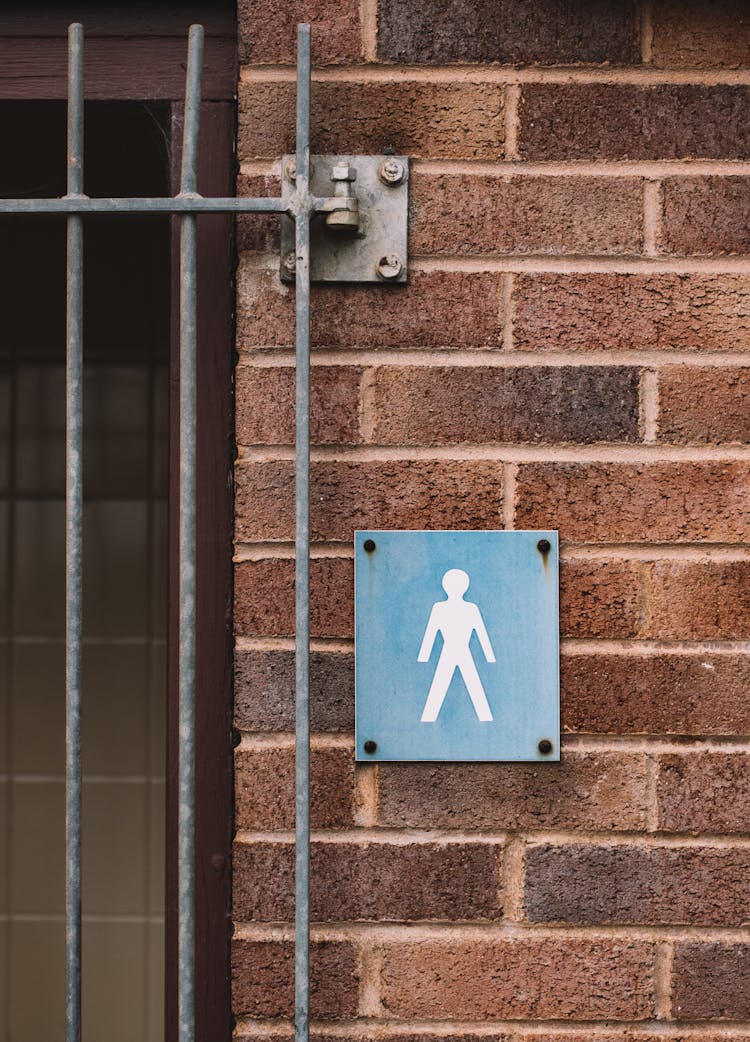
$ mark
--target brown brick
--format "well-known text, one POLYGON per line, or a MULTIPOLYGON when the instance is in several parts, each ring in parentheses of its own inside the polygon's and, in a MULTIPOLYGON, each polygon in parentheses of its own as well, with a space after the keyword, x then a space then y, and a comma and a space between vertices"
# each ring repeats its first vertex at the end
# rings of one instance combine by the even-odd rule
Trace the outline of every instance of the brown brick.
POLYGON ((661 252, 678 255, 696 255, 700 256, 744 254, 750 251, 750 222, 746 221, 750 208, 750 178, 741 176, 709 176, 702 178, 670 178, 663 181, 663 219, 660 246, 661 252))
POLYGON ((696 68, 739 67, 750 65, 750 16, 745 0, 713 0, 709 5, 700 0, 656 0, 652 14, 652 61, 654 65, 669 68, 696 68))
POLYGON ((643 636, 664 639, 750 639, 750 561, 707 561, 697 562, 665 561, 656 563, 650 567, 650 591, 648 616, 642 631, 643 636))
POLYGON ((406 4, 391 0, 381 0, 378 10, 378 55, 385 61, 413 63, 495 62, 509 64, 639 63, 637 8, 633 2, 596 5, 566 3, 562 0, 546 0, 530 5, 518 0, 498 4, 492 0, 411 0, 406 4))
MULTIPOLYGON (((499 526, 502 507, 502 468, 496 463, 480 461, 320 462, 313 464, 311 490, 311 526, 313 539, 350 541, 356 528, 490 528, 499 526)), ((280 540, 293 538, 293 464, 289 462, 246 464, 238 467, 236 535, 240 540, 280 540)))
POLYGON ((701 752, 684 754, 665 754, 660 757, 657 790, 660 828, 668 831, 701 833, 750 833, 750 757, 744 752, 701 752))
MULTIPOLYGON (((311 917, 316 921, 496 920, 502 916, 499 889, 500 846, 490 843, 324 843, 313 844, 311 854, 311 917)), ((248 845, 239 843, 234 845, 233 896, 235 918, 240 920, 291 921, 294 916, 294 843, 254 843, 248 845)))
POLYGON ((676 1016, 684 1020, 724 1019, 743 1020, 750 1018, 750 944, 682 942, 676 945, 673 970, 673 1008, 676 1016))
MULTIPOLYGON (((232 942, 232 1007, 235 1015, 248 1015, 262 1018, 290 1017, 294 1010, 294 943, 290 941, 253 941, 236 938, 232 942)), ((355 1016, 358 1005, 359 973, 356 948, 348 942, 316 942, 311 947, 311 979, 310 1002, 312 1015, 319 1018, 340 1019, 355 1016)))
MULTIPOLYGON (((269 367, 239 366, 236 371, 236 430, 238 443, 246 445, 290 445, 294 443, 295 429, 295 369, 289 366, 269 367)), ((362 440, 359 431, 359 399, 362 368, 350 366, 314 366, 311 372, 311 398, 310 409, 311 439, 314 444, 357 444, 362 440)))
POLYGON ((266 0, 238 0, 238 24, 240 32, 240 61, 253 64, 296 64, 297 40, 297 24, 305 22, 311 23, 312 60, 316 64, 337 64, 362 61, 360 6, 357 0, 295 0, 282 4, 266 0))
POLYGON ((526 917, 533 922, 562 922, 576 925, 617 924, 739 926, 745 923, 750 913, 750 893, 745 883, 750 865, 750 851, 746 849, 721 849, 706 847, 663 848, 628 845, 565 844, 561 846, 544 844, 527 848, 525 854, 524 906, 526 917))
MULTIPOLYGON (((294 729, 295 713, 295 678, 294 651, 237 650, 235 654, 235 723, 238 728, 254 731, 290 731, 294 729)), ((312 651, 310 663, 311 728, 315 732, 351 732, 354 728, 354 658, 352 653, 312 651)))
POLYGON ((639 350, 738 351, 750 349, 750 278, 742 275, 706 276, 702 275, 554 274, 514 275, 514 343, 517 350, 639 350))
MULTIPOLYGON (((410 274, 408 284, 389 290, 390 306, 384 307, 383 287, 362 285, 344 288, 331 285, 314 286, 312 292, 311 339, 314 347, 331 348, 403 349, 426 348, 470 348, 483 349, 502 346, 502 305, 500 276, 493 273, 438 272, 410 274)), ((283 285, 275 273, 262 274, 242 263, 239 270, 238 303, 238 345, 242 348, 293 346, 294 342, 294 292, 283 285)))
POLYGON ((660 441, 691 444, 710 443, 750 443, 750 368, 698 367, 674 367, 663 368, 659 374, 659 426, 658 435, 660 441))
MULTIPOLYGON (((461 159, 498 159, 503 157, 504 125, 503 89, 500 85, 483 83, 434 83, 387 80, 367 83, 329 80, 313 83, 311 141, 313 154, 378 154, 388 150, 411 157, 461 159)), ((295 85, 290 82, 251 81, 240 85, 239 102, 239 154, 242 159, 278 157, 295 151, 295 85)))
POLYGON ((605 463, 545 463, 520 465, 517 480, 516 527, 521 528, 557 528, 563 539, 578 542, 741 542, 750 540, 750 474, 745 463, 700 462, 635 464, 605 463))
POLYGON ((562 636, 578 638, 623 638, 637 636, 639 628, 640 604, 640 568, 636 563, 577 559, 561 562, 560 589, 560 627, 562 636))
POLYGON ((599 367, 545 367, 515 368, 422 366, 381 368, 375 371, 374 406, 376 421, 372 440, 381 444, 442 444, 451 443, 636 441, 638 437, 639 397, 638 370, 633 368, 599 367))
MULTIPOLYGON (((265 252, 279 251, 279 219, 277 215, 263 214, 239 214, 236 220, 236 245, 238 252, 250 251, 265 252)), ((239 173, 237 177, 237 195, 243 197, 278 197, 281 193, 281 182, 279 177, 273 174, 263 175, 250 175, 239 173)))
POLYGON ((648 942, 529 937, 520 940, 502 939, 457 940, 393 945, 384 951, 383 984, 383 1003, 386 1016, 428 1019, 508 1019, 637 1020, 653 1015, 652 946, 648 942))
POLYGON ((565 731, 613 734, 729 735, 750 733, 750 703, 746 695, 750 684, 750 656, 713 654, 675 654, 620 655, 564 654, 561 661, 562 717, 565 731))
POLYGON ((642 242, 641 216, 642 206, 642 185, 638 178, 608 178, 525 176, 488 177, 484 175, 431 175, 416 173, 412 180, 410 249, 412 253, 427 255, 548 254, 554 255, 583 254, 622 255, 640 253, 642 242))
MULTIPOLYGON (((294 635, 294 560, 286 558, 242 562, 235 567, 235 632, 240 635, 257 637, 290 636, 294 635)), ((311 563, 310 629, 312 637, 349 637, 353 635, 353 563, 350 559, 330 558, 315 558, 311 563)))
MULTIPOLYGON (((295 761, 293 747, 285 746, 235 750, 235 824, 238 829, 261 830, 286 830, 294 828, 295 761)), ((313 828, 345 828, 354 825, 354 765, 352 753, 347 749, 314 746, 311 755, 311 819, 313 828)))
POLYGON ((522 158, 532 160, 707 159, 711 158, 744 159, 750 155, 750 131, 744 116, 750 100, 750 87, 727 85, 708 86, 687 84, 646 87, 623 84, 548 84, 523 85, 520 104, 519 151, 522 158))
POLYGON ((646 774, 644 760, 639 755, 613 755, 565 751, 561 763, 540 765, 514 764, 380 764, 378 771, 378 820, 381 825, 396 827, 497 829, 591 829, 634 830, 644 828, 646 820, 646 774))

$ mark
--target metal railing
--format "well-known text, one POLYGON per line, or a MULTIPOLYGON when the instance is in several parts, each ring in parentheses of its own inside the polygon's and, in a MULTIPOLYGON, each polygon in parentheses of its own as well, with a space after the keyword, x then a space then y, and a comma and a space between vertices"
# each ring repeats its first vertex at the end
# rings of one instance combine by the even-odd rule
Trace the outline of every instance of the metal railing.
POLYGON ((347 208, 342 200, 317 198, 309 192, 310 27, 298 26, 296 130, 296 192, 289 198, 203 198, 196 189, 201 93, 203 28, 193 24, 189 36, 180 193, 172 198, 88 198, 84 192, 83 145, 84 136, 83 27, 76 22, 68 31, 68 130, 67 193, 63 198, 0 199, 0 214, 67 214, 66 610, 66 1041, 81 1042, 81 776, 82 532, 82 472, 83 280, 84 216, 94 214, 170 214, 180 216, 179 382, 180 386, 179 569, 178 962, 178 1042, 194 1041, 194 905, 195 667, 196 477, 197 217, 204 213, 284 213, 296 222, 296 812, 295 1039, 307 1042, 309 1018, 309 512, 310 220, 314 215, 347 208))

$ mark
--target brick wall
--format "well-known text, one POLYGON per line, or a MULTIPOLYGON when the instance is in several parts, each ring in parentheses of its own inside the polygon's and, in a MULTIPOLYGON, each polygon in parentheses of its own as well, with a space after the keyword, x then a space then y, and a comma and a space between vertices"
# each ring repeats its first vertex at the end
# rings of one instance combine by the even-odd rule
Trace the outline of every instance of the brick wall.
MULTIPOLYGON (((313 291, 313 566, 313 1002, 316 1034, 325 1038, 529 1042, 716 1042, 750 1037, 750 292, 750 13, 745 3, 658 0, 650 4, 501 0, 246 0, 240 3, 243 61, 239 86, 241 191, 277 190, 280 153, 293 149, 293 25, 309 18, 314 30, 313 150, 378 152, 389 146, 413 156, 410 281, 404 289, 323 287, 313 291), (352 531, 377 527, 559 527, 562 540, 562 639, 563 761, 554 765, 353 765, 352 531)), ((236 606, 237 831, 234 884, 234 1006, 240 1038, 287 1038, 292 1004, 293 826, 293 294, 277 281, 274 225, 254 217, 241 224, 238 287, 236 606)))

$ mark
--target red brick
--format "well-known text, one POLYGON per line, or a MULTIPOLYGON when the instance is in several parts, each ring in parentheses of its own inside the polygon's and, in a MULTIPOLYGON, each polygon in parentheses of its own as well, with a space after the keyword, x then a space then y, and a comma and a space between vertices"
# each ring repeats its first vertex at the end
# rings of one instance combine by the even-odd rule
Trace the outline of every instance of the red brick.
POLYGON ((681 256, 694 255, 701 256, 743 254, 750 252, 750 223, 746 220, 750 208, 750 178, 739 176, 710 176, 702 178, 671 178, 663 181, 663 219, 660 246, 662 252, 681 256))
MULTIPOLYGON (((313 844, 311 854, 311 915, 316 922, 343 921, 493 920, 502 918, 499 888, 500 846, 489 843, 325 843, 313 844)), ((235 843, 233 879, 234 916, 239 920, 292 921, 294 916, 294 843, 255 843, 249 844, 235 843)))
POLYGON ((674 1014, 682 1020, 726 1019, 733 1020, 745 1020, 750 1018, 750 944, 679 942, 675 947, 672 995, 674 1014))
POLYGON ((625 638, 638 635, 640 612, 640 571, 637 563, 575 559, 561 562, 560 589, 560 627, 562 636, 578 638, 625 638))
POLYGON ((406 4, 391 0, 381 0, 378 10, 378 54, 382 60, 409 63, 497 62, 511 64, 639 63, 637 7, 634 3, 595 5, 572 5, 561 0, 546 0, 530 5, 518 0, 498 4, 492 0, 413 0, 406 4))
MULTIPOLYGON (((240 214, 236 220, 236 245, 238 252, 250 251, 265 252, 279 252, 279 219, 277 215, 261 214, 240 214)), ((273 174, 263 175, 249 175, 238 173, 236 196, 247 197, 277 197, 281 195, 281 182, 279 177, 273 174)))
POLYGON ((682 754, 665 754, 660 757, 657 790, 659 814, 659 828, 668 831, 701 833, 750 833, 750 757, 744 752, 702 752, 682 754))
POLYGON ((662 369, 659 374, 659 423, 658 435, 660 441, 690 444, 713 443, 750 443, 750 368, 698 367, 673 366, 662 369))
POLYGON ((584 254, 621 255, 639 253, 642 245, 642 185, 638 178, 547 177, 543 176, 431 175, 416 173, 412 179, 410 252, 424 255, 549 254, 553 255, 584 254))
POLYGON ((517 350, 637 350, 738 351, 750 349, 750 278, 743 275, 716 275, 545 274, 514 275, 513 301, 514 311, 514 344, 517 350))
POLYGON ((565 731, 612 734, 729 735, 750 733, 750 703, 746 695, 750 685, 750 657, 745 655, 697 654, 668 654, 624 655, 564 654, 561 661, 562 717, 565 731))
POLYGON ((645 828, 647 799, 645 762, 641 756, 628 754, 614 755, 565 751, 561 762, 543 765, 513 764, 381 764, 378 769, 378 822, 385 827, 458 828, 507 830, 550 829, 635 830, 645 828))
POLYGON ((642 631, 643 636, 664 639, 750 639, 750 561, 706 561, 698 562, 664 561, 650 566, 650 588, 648 616, 642 631))
MULTIPOLYGON (((235 824, 238 829, 261 830, 289 830, 294 828, 295 814, 295 761, 293 748, 286 746, 235 750, 235 824)), ((354 825, 354 765, 352 753, 348 749, 314 746, 311 755, 311 819, 313 828, 346 828, 354 825)))
POLYGON ((647 847, 631 845, 543 845, 527 847, 525 856, 524 911, 531 922, 559 922, 577 925, 610 924, 682 925, 727 927, 744 925, 750 914, 750 894, 745 883, 750 865, 750 850, 701 847, 647 847))
MULTIPOLYGON (((367 462, 320 462, 313 464, 311 487, 311 528, 313 539, 351 541, 355 529, 374 528, 494 528, 500 525, 502 505, 502 468, 498 463, 479 461, 439 461, 404 460, 367 462)), ((237 515, 236 536, 246 540, 287 540, 293 538, 293 464, 289 462, 244 464, 238 468, 236 503, 237 515)))
MULTIPOLYGON (((285 558, 242 562, 235 567, 235 632, 240 635, 257 637, 280 636, 294 636, 294 560, 285 558)), ((311 584, 310 627, 312 637, 348 637, 353 635, 353 563, 350 559, 329 558, 316 559, 311 562, 311 584)))
MULTIPOLYGON (((311 148, 314 154, 378 154, 388 150, 411 157, 461 159, 498 159, 503 157, 504 125, 503 89, 500 85, 483 83, 435 83, 385 80, 366 83, 329 80, 312 84, 311 148)), ((239 102, 239 154, 242 159, 261 158, 274 159, 295 151, 295 85, 290 82, 266 82, 253 80, 240 85, 239 102)))
POLYGON ((671 68, 694 68, 740 67, 750 65, 750 17, 745 0, 713 0, 709 5, 700 0, 656 0, 652 14, 652 63, 656 66, 671 68))
MULTIPOLYGON (((235 723, 238 728, 254 731, 292 731, 295 723, 295 678, 294 651, 235 650, 235 723)), ((352 732, 354 728, 354 658, 352 653, 312 651, 310 661, 310 683, 311 725, 314 732, 352 732)))
POLYGON ((238 0, 238 24, 240 32, 240 61, 254 64, 296 64, 297 50, 297 24, 305 22, 311 23, 312 57, 314 64, 335 64, 362 61, 360 6, 357 0, 294 0, 281 4, 267 0, 238 0))
POLYGON ((374 403, 375 417, 374 441, 381 444, 439 444, 454 443, 636 441, 638 437, 639 397, 639 373, 634 367, 516 367, 385 367, 375 371, 374 403))
MULTIPOLYGON (((408 284, 392 288, 389 294, 390 306, 384 307, 383 287, 362 285, 344 288, 331 285, 314 286, 312 292, 311 339, 314 347, 331 348, 403 349, 426 348, 501 348, 503 338, 501 283, 500 276, 493 273, 410 273, 408 284)), ((277 273, 262 274, 245 264, 241 264, 238 275, 238 345, 242 348, 293 346, 294 342, 294 292, 280 282, 277 273)))
POLYGON ((575 84, 543 83, 523 85, 520 104, 519 151, 522 158, 532 160, 708 159, 712 158, 743 159, 750 155, 750 132, 744 115, 750 100, 750 87, 727 85, 710 86, 687 84, 644 87, 624 84, 575 84))
POLYGON ((577 542, 742 542, 750 540, 750 474, 745 463, 698 462, 694 463, 545 463, 520 465, 517 480, 516 527, 521 528, 558 528, 562 539, 577 542))
MULTIPOLYGON (((294 943, 290 941, 254 941, 235 938, 232 943, 232 1007, 235 1015, 249 1015, 262 1018, 290 1017, 294 1010, 294 943)), ((359 974, 356 948, 352 944, 340 942, 316 942, 311 947, 311 978, 310 1003, 312 1015, 319 1018, 334 1019, 350 1018, 356 1014, 358 1005, 359 974)))
MULTIPOLYGON (((295 436, 295 369, 289 366, 269 367, 239 366, 236 371, 236 430, 238 443, 246 445, 293 445, 295 436)), ((360 442, 359 424, 361 368, 349 366, 312 367, 310 415, 312 444, 356 444, 360 442)))
POLYGON ((386 1016, 437 1020, 498 1018, 503 1019, 639 1020, 654 1015, 653 950, 648 942, 528 936, 518 940, 500 938, 496 939, 429 941, 389 946, 384 953, 383 980, 383 1003, 386 1016))

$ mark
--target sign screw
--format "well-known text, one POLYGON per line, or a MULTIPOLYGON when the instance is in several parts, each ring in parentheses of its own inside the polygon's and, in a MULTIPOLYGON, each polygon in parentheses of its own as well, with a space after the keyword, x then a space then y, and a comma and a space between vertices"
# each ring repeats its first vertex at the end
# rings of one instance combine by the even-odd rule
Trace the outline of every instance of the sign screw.
POLYGON ((540 553, 544 555, 548 554, 551 549, 551 544, 549 540, 545 539, 540 539, 537 544, 537 548, 540 553))
POLYGON ((376 266, 376 271, 380 278, 389 281, 397 279, 403 273, 403 263, 398 255, 392 254, 381 257, 376 266))
POLYGON ((283 267, 285 274, 289 277, 294 277, 296 272, 296 255, 294 251, 290 251, 284 258, 283 263, 283 267))
POLYGON ((363 545, 363 549, 368 553, 372 553, 376 548, 376 544, 373 540, 368 538, 364 541, 363 545))
POLYGON ((538 743, 538 750, 540 754, 544 755, 548 755, 552 752, 553 748, 552 742, 548 739, 541 739, 538 743))
POLYGON ((381 181, 388 186, 396 186, 403 182, 406 173, 404 164, 399 160, 394 158, 390 158, 383 161, 380 166, 378 171, 381 181))
POLYGON ((375 753, 377 749, 377 743, 372 740, 368 740, 364 742, 364 751, 369 754, 375 753))

